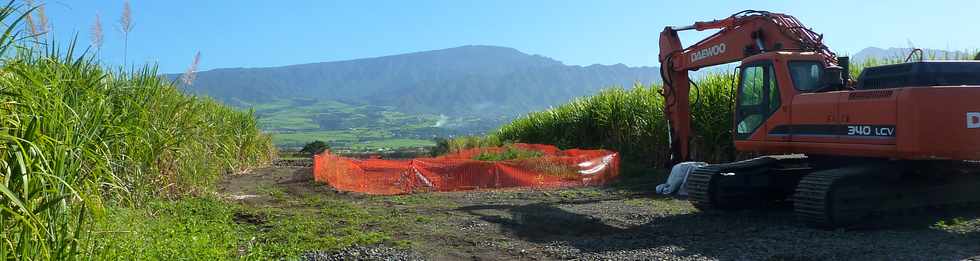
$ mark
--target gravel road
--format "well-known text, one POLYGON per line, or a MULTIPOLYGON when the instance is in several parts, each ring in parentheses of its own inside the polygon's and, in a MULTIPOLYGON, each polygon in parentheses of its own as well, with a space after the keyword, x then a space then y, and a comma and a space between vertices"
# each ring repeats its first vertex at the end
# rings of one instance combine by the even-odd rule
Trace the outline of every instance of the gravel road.
MULTIPOLYGON (((787 208, 730 212, 699 212, 683 199, 653 195, 655 180, 631 179, 613 187, 552 190, 536 190, 478 191, 422 194, 394 197, 355 195, 330 191, 319 193, 328 198, 351 201, 361 205, 379 207, 409 216, 417 216, 418 221, 390 234, 395 238, 414 241, 410 247, 360 246, 332 252, 311 251, 304 257, 310 260, 673 260, 980 260, 980 209, 936 209, 895 217, 885 217, 873 222, 874 226, 853 230, 823 230, 807 228, 794 221, 792 211, 787 208)), ((285 167, 290 170, 270 173, 299 173, 293 174, 255 174, 260 175, 303 175, 299 167, 285 167)), ((310 182, 295 183, 289 186, 324 186, 310 182)), ((286 191, 312 191, 312 188, 291 188, 286 191)))

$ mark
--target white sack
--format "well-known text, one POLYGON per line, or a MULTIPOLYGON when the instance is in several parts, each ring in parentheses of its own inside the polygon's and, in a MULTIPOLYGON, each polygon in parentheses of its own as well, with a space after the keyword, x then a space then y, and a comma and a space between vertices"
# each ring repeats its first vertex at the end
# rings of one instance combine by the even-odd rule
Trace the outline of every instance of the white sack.
POLYGON ((656 190, 658 194, 668 195, 677 192, 678 195, 685 196, 687 195, 686 186, 688 175, 693 172, 696 168, 704 166, 709 164, 703 162, 683 162, 674 166, 671 171, 666 183, 657 186, 656 190))

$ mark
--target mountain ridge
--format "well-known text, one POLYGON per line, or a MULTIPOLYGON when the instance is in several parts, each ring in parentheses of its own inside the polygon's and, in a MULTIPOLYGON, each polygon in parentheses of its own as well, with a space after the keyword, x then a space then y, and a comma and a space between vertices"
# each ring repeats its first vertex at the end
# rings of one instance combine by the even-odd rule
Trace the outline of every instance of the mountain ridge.
MULTIPOLYGON (((466 45, 455 47, 439 49, 404 53, 348 59, 316 62, 309 62, 293 64, 268 66, 246 67, 224 67, 198 71, 198 73, 202 73, 225 70, 258 69, 272 69, 277 68, 298 66, 313 65, 329 63, 337 63, 391 57, 433 52, 462 48, 497 48, 508 49, 520 52, 518 49, 510 47, 490 45, 480 45, 466 45)), ((553 60, 565 66, 578 67, 605 66, 620 66, 634 68, 660 68, 656 66, 632 66, 621 63, 607 64, 595 63, 587 65, 578 65, 564 64, 564 62, 556 60, 556 59, 538 54, 529 54, 527 55, 553 60)), ((164 75, 179 75, 183 72, 175 72, 173 73, 164 73, 164 75)))
MULTIPOLYGON (((516 115, 558 104, 581 96, 590 95, 602 88, 615 85, 630 85, 635 82, 649 83, 659 81, 659 70, 655 67, 630 67, 623 64, 607 65, 592 64, 587 66, 569 65, 548 57, 523 53, 514 48, 483 45, 469 45, 451 48, 350 60, 252 68, 223 68, 198 72, 194 85, 181 87, 189 92, 206 95, 230 103, 243 102, 262 102, 274 98, 311 98, 396 107, 412 113, 516 115)), ((168 74, 169 78, 176 79, 180 74, 168 74)))

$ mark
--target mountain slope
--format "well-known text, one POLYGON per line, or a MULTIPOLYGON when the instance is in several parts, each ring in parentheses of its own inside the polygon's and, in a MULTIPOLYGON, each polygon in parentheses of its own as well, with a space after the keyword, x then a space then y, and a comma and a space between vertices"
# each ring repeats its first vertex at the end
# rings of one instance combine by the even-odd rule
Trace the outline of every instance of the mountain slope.
MULTIPOLYGON (((309 98, 394 107, 406 112, 457 115, 489 114, 494 115, 514 115, 558 104, 576 97, 593 94, 600 89, 612 85, 630 85, 637 81, 648 83, 659 80, 659 73, 656 67, 629 67, 620 64, 616 65, 569 66, 547 57, 526 54, 511 48, 488 46, 465 46, 456 48, 346 61, 317 63, 265 68, 232 68, 199 72, 193 86, 182 86, 189 91, 210 96, 234 104, 238 102, 253 103, 285 98, 309 98)), ((174 79, 180 75, 167 75, 174 79)))

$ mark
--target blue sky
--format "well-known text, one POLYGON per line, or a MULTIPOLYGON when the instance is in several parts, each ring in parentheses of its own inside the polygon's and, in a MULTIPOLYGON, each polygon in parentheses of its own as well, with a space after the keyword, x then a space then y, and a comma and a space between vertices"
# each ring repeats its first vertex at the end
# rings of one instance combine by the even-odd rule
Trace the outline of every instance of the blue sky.
MULTIPOLYGON (((574 65, 607 64, 623 63, 632 66, 657 66, 658 35, 665 25, 684 25, 703 20, 719 19, 744 9, 766 10, 794 15, 806 25, 825 35, 826 43, 839 54, 854 53, 865 47, 908 47, 910 42, 920 48, 963 50, 980 48, 980 35, 973 26, 980 11, 980 1, 751 1, 625 1, 567 1, 455 0, 433 1, 411 0, 368 1, 232 0, 131 0, 135 30, 130 34, 129 57, 130 63, 158 63, 162 72, 183 72, 198 50, 202 53, 201 70, 231 67, 260 67, 372 57, 474 44, 512 47, 527 53, 544 55, 574 65)), ((109 64, 122 65, 122 37, 118 30, 118 22, 123 0, 34 0, 45 4, 55 38, 65 42, 77 36, 81 45, 88 46, 91 26, 97 13, 101 15, 106 35, 101 57, 109 64)), ((683 38, 686 45, 708 34, 703 33, 686 33, 683 38)))

